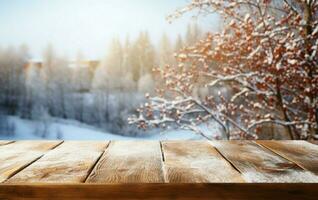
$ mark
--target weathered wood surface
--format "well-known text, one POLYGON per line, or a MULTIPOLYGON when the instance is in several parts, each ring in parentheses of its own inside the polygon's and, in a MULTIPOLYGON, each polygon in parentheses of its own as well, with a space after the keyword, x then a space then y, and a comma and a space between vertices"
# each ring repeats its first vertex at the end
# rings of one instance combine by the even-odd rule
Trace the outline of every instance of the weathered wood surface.
POLYGON ((91 174, 88 178, 86 182, 89 183, 156 183, 164 182, 164 178, 162 168, 162 160, 160 147, 160 143, 157 141, 113 141, 109 146, 105 153, 100 160, 93 170, 91 174))
POLYGON ((77 183, 84 182, 89 173, 107 146, 108 142, 64 142, 63 144, 51 151, 27 168, 23 170, 8 180, 6 183, 77 183))
POLYGON ((237 171, 226 161, 223 158, 207 141, 165 141, 167 142, 162 142, 162 146, 164 158, 164 169, 166 174, 166 178, 167 182, 172 183, 192 183, 215 182, 244 182, 239 172, 237 171))
POLYGON ((203 200, 284 200, 316 200, 318 195, 317 184, 302 184, 298 183, 292 184, 284 184, 280 183, 271 184, 239 183, 233 184, 225 183, 205 184, 201 183, 193 184, 173 184, 175 183, 168 184, 164 183, 158 184, 143 184, 138 183, 134 184, 83 184, 61 185, 0 185, 0 199, 35 199, 42 200, 46 199, 67 200, 72 199, 76 200, 107 199, 111 200, 122 199, 132 200, 137 199, 181 199, 190 200, 194 199, 203 200))
POLYGON ((318 175, 318 145, 312 144, 308 142, 304 141, 259 141, 256 143, 258 143, 268 148, 274 152, 291 161, 295 163, 304 169, 311 171, 318 175))
POLYGON ((51 149, 52 149, 61 143, 61 141, 40 141, 42 142, 36 141, 19 141, 5 145, 0 146, 0 183, 3 182, 21 170, 27 166, 31 164, 51 149))
POLYGON ((210 143, 217 148, 226 158, 230 162, 241 172, 244 179, 249 182, 262 182, 266 183, 281 182, 290 182, 288 183, 297 182, 318 182, 318 177, 312 173, 304 170, 294 163, 289 161, 265 148, 264 148, 252 141, 214 141, 210 143))
POLYGON ((301 141, 215 141, 211 142, 203 141, 113 141, 88 142, 32 141, 0 141, 0 165, 0 199, 223 199, 316 199, 318 195, 317 154, 317 145, 311 144, 301 141))

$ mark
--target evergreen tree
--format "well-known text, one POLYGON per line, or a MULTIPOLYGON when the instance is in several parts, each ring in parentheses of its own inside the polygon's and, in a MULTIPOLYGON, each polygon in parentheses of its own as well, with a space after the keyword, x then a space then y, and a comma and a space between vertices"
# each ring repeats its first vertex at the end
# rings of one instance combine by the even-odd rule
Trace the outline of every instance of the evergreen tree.
POLYGON ((28 50, 26 46, 22 46, 19 48, 15 48, 11 47, 4 49, 0 51, 0 103, 5 107, 9 114, 16 114, 18 106, 19 106, 21 97, 23 94, 24 89, 23 84, 23 74, 24 68, 28 58, 28 50))
POLYGON ((174 49, 175 52, 181 51, 180 50, 184 47, 184 43, 181 35, 179 34, 177 37, 174 49))
POLYGON ((92 86, 94 90, 111 90, 118 89, 120 85, 118 78, 119 77, 124 73, 123 64, 123 48, 118 38, 112 40, 108 53, 109 52, 105 59, 102 62, 98 68, 96 69, 93 81, 92 86))
POLYGON ((154 68, 155 62, 155 51, 153 46, 151 43, 149 36, 147 32, 141 32, 131 51, 131 56, 132 60, 131 61, 133 73, 133 79, 134 81, 138 81, 141 76, 148 73, 151 73, 153 66, 154 68))
POLYGON ((202 32, 197 23, 198 22, 193 22, 195 23, 189 23, 187 28, 186 37, 186 41, 187 45, 192 45, 199 40, 202 34, 202 32))
POLYGON ((165 64, 171 64, 173 59, 173 52, 170 41, 167 35, 167 34, 164 33, 161 38, 160 42, 159 57, 159 63, 162 68, 165 64))

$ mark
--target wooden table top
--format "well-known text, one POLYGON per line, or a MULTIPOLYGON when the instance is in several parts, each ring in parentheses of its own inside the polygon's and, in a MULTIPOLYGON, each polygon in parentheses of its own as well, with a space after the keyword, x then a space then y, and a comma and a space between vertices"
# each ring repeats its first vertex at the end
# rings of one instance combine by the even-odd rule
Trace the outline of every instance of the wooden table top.
POLYGON ((111 195, 112 199, 166 198, 175 199, 189 197, 224 199, 232 199, 231 196, 259 199, 271 198, 262 192, 270 190, 271 194, 282 195, 289 198, 315 199, 318 194, 318 145, 304 141, 0 141, 0 199, 20 198, 55 199, 71 198, 75 193, 76 199, 85 199, 103 197, 111 195))

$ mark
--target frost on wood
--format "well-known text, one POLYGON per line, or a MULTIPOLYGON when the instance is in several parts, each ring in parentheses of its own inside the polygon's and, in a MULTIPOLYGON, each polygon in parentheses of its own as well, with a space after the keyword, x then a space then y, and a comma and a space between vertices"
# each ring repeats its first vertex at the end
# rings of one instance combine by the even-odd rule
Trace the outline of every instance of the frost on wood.
POLYGON ((318 121, 317 117, 318 103, 318 57, 317 53, 318 39, 318 1, 313 0, 307 1, 242 0, 238 1, 230 0, 193 0, 189 5, 167 18, 171 19, 177 18, 190 11, 197 11, 201 14, 218 13, 224 20, 223 30, 218 33, 211 33, 191 47, 182 48, 176 55, 177 64, 173 66, 168 65, 154 70, 161 78, 156 97, 149 97, 149 102, 139 109, 139 115, 130 119, 130 123, 137 123, 141 129, 156 126, 166 127, 171 125, 193 130, 197 133, 202 134, 198 128, 200 124, 215 121, 219 124, 230 139, 247 138, 257 138, 261 133, 263 125, 280 126, 287 128, 290 139, 310 139, 317 138, 318 132, 318 121), (224 91, 216 94, 212 91, 224 91))
POLYGON ((276 154, 269 150, 258 145, 254 142, 250 142, 232 141, 230 142, 214 141, 209 142, 224 156, 240 171, 245 181, 250 182, 271 183, 275 182, 278 183, 295 182, 293 183, 302 182, 317 182, 318 176, 309 171, 305 171, 294 163, 276 154))
POLYGON ((108 142, 86 142, 73 141, 69 142, 65 142, 55 149, 47 153, 41 158, 30 166, 14 176, 9 180, 8 179, 7 183, 24 183, 28 182, 37 183, 44 181, 50 183, 79 183, 84 181, 89 171, 96 161, 106 148, 108 142))

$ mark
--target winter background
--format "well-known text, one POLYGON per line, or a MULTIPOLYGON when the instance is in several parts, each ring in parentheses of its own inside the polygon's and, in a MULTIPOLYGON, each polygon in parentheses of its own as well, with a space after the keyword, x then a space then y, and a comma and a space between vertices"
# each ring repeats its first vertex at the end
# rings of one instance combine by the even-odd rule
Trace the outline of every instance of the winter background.
MULTIPOLYGON (((218 17, 213 15, 204 19, 196 18, 190 13, 184 17, 169 24, 164 17, 186 4, 186 0, 163 0, 154 2, 145 0, 124 1, 108 0, 57 0, 53 1, 45 0, 30 0, 26 1, 12 0, 0 0, 0 22, 2 26, 0 30, 0 139, 69 139, 76 140, 87 139, 96 140, 109 139, 113 140, 128 139, 202 139, 199 135, 186 131, 173 129, 169 130, 155 129, 144 131, 128 124, 127 118, 136 112, 136 108, 145 101, 144 95, 155 91, 156 79, 151 72, 153 67, 159 66, 163 67, 167 64, 175 64, 174 53, 184 46, 192 44, 201 38, 207 30, 219 30, 218 17)), ((207 134, 217 136, 219 127, 214 123, 199 127, 207 134)))

